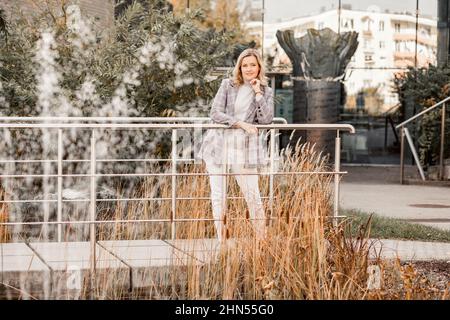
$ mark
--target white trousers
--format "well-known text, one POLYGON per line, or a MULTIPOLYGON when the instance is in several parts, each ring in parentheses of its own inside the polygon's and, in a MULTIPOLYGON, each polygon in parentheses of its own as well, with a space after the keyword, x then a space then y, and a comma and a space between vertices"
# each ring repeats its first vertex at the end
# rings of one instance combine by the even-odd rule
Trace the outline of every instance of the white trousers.
MULTIPOLYGON (((256 234, 257 237, 263 237, 265 230, 265 217, 263 205, 261 199, 258 183, 258 176, 256 168, 249 169, 244 167, 242 164, 233 164, 228 166, 231 172, 237 174, 232 176, 234 176, 246 201, 256 234)), ((226 204, 224 193, 224 180, 227 176, 214 175, 223 173, 223 165, 218 165, 211 163, 206 163, 206 168, 209 174, 210 181, 212 210, 218 239, 221 240, 224 238, 223 221, 223 215, 226 204)))

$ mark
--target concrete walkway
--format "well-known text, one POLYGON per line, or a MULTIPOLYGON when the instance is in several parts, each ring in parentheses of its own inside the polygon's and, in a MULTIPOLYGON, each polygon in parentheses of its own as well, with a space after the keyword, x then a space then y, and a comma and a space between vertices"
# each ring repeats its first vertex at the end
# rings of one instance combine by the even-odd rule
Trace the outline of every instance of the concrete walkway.
MULTIPOLYGON (((416 223, 433 226, 443 229, 450 230, 450 187, 442 187, 423 185, 400 185, 398 181, 399 173, 399 169, 397 166, 385 167, 357 167, 347 166, 343 168, 350 173, 342 178, 340 191, 341 209, 357 209, 369 213, 375 213, 382 216, 403 219, 416 223)), ((407 167, 407 175, 413 175, 414 167, 407 167)))
MULTIPOLYGON (((343 170, 348 171, 341 181, 340 193, 341 209, 356 209, 368 213, 374 213, 382 216, 403 219, 409 222, 432 226, 445 230, 450 230, 450 187, 443 186, 415 185, 399 185, 399 166, 344 166, 343 170)), ((379 241, 374 240, 372 254, 381 251, 381 256, 385 258, 394 258, 398 256, 401 260, 443 260, 450 261, 450 243, 446 243, 415 241, 404 241, 384 239, 379 241)), ((417 169, 413 166, 406 166, 405 171, 405 179, 419 179, 417 169)))

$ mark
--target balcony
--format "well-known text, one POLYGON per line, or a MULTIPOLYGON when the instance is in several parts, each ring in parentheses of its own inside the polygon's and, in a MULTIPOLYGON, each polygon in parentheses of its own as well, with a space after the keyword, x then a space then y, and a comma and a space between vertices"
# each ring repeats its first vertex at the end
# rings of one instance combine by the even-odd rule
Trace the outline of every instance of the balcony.
POLYGON ((413 52, 398 51, 394 52, 394 59, 413 59, 413 61, 415 57, 415 53, 413 52))
MULTIPOLYGON (((394 52, 394 63, 395 67, 402 68, 410 66, 414 66, 415 58, 415 53, 413 52, 406 52, 396 51, 398 52, 394 52)), ((420 54, 418 54, 417 57, 417 66, 420 67, 424 67, 428 66, 429 63, 434 63, 434 61, 430 58, 420 54)))
MULTIPOLYGON (((415 41, 416 39, 416 38, 415 34, 411 33, 405 34, 399 33, 395 33, 393 37, 394 41, 415 41)), ((421 44, 426 45, 433 47, 437 47, 437 40, 432 37, 428 38, 418 35, 417 42, 421 44)))
POLYGON ((371 30, 363 30, 363 37, 369 38, 373 37, 373 34, 371 30))

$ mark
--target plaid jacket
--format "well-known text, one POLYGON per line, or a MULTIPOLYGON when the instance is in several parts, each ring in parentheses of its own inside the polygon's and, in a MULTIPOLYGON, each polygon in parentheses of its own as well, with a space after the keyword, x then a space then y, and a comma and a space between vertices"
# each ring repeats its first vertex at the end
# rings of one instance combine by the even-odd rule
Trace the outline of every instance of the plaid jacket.
MULTIPOLYGON (((238 121, 234 116, 234 107, 239 87, 233 83, 232 79, 224 79, 213 101, 210 116, 211 120, 215 123, 225 124, 231 127, 238 121)), ((246 113, 245 122, 255 124, 268 124, 272 123, 274 113, 273 90, 267 86, 261 86, 263 96, 258 101, 255 97, 246 113)), ((216 164, 223 164, 224 160, 223 152, 224 148, 224 130, 243 130, 241 129, 208 129, 203 137, 203 141, 197 158, 202 159, 206 162, 212 161, 216 164)), ((261 132, 257 135, 246 135, 245 150, 241 150, 245 153, 245 167, 254 167, 263 165, 267 165, 268 161, 266 141, 267 141, 265 132, 261 132)))

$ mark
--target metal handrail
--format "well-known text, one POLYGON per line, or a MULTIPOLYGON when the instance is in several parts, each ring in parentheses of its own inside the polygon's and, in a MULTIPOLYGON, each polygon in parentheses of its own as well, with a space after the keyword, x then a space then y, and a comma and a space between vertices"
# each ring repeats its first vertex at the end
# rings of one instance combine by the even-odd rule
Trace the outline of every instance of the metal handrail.
POLYGON ((400 162, 400 184, 404 184, 404 141, 406 137, 412 153, 421 176, 422 180, 425 180, 425 176, 416 151, 408 130, 406 126, 408 124, 427 113, 437 108, 442 106, 441 113, 441 131, 440 133, 441 137, 440 142, 439 179, 442 180, 444 179, 444 154, 445 136, 445 132, 446 102, 450 100, 450 97, 447 97, 439 102, 415 115, 404 121, 395 127, 397 129, 401 129, 401 139, 400 162))
MULTIPOLYGON (((30 124, 18 123, 0 123, 0 128, 8 128, 12 129, 27 128, 60 128, 64 129, 69 128, 92 129, 100 128, 113 129, 181 129, 199 128, 208 129, 235 129, 223 124, 182 124, 176 123, 170 124, 149 123, 137 124, 131 123, 127 124, 105 123, 95 123, 91 124, 83 123, 34 123, 30 124)), ((271 125, 255 125, 259 129, 272 129, 295 130, 322 130, 347 131, 350 133, 355 133, 355 129, 352 125, 344 124, 335 124, 331 125, 325 124, 273 124, 271 125)))
POLYGON ((450 97, 448 97, 426 109, 408 119, 401 123, 396 126, 396 129, 398 129, 405 126, 407 124, 416 119, 424 114, 429 112, 437 107, 442 105, 446 102, 450 100, 450 97))
MULTIPOLYGON (((113 118, 103 118, 89 119, 81 117, 36 117, 20 118, 16 117, 7 119, 2 118, 4 123, 0 123, 0 128, 50 128, 57 129, 58 137, 58 174, 30 175, 0 175, 1 178, 40 177, 57 177, 58 181, 57 188, 57 221, 46 221, 38 224, 56 224, 58 228, 58 241, 62 242, 62 225, 70 223, 84 223, 89 224, 90 255, 90 262, 91 274, 95 275, 96 263, 96 225, 102 223, 117 223, 122 221, 137 222, 150 222, 163 221, 171 223, 171 236, 175 237, 176 223, 184 221, 201 221, 196 218, 177 218, 176 189, 176 177, 182 175, 192 175, 188 173, 182 174, 176 171, 177 157, 177 129, 193 129, 197 128, 206 129, 233 129, 228 126, 222 124, 200 123, 172 123, 176 122, 184 122, 207 121, 207 118, 180 118, 146 118, 144 123, 44 123, 13 123, 17 122, 25 122, 58 120, 63 121, 111 121, 113 118), (98 128, 109 129, 124 129, 128 130, 139 129, 167 129, 172 131, 172 171, 167 173, 111 174, 101 174, 96 171, 96 136, 98 128), (134 176, 163 175, 172 177, 172 194, 170 199, 172 203, 172 213, 169 219, 123 220, 96 220, 96 203, 102 199, 97 199, 96 188, 97 178, 101 176, 134 176), (90 169, 88 174, 63 174, 62 170, 63 156, 63 149, 62 138, 63 130, 68 128, 90 129, 91 133, 90 146, 90 169), (69 176, 82 176, 90 178, 89 221, 62 221, 62 178, 69 176)), ((328 174, 334 176, 334 208, 332 217, 335 222, 339 215, 339 189, 340 175, 347 173, 340 170, 340 131, 347 131, 355 134, 355 129, 352 125, 340 124, 272 124, 268 125, 257 125, 257 129, 270 129, 270 171, 258 174, 269 175, 269 201, 271 208, 270 219, 273 219, 273 179, 275 175, 304 174, 328 174), (306 172, 275 172, 275 148, 276 130, 334 130, 337 134, 335 140, 335 157, 334 170, 325 172, 316 171, 306 172)), ((0 225, 19 225, 34 224, 33 222, 1 222, 0 225)), ((121 118, 119 122, 143 121, 143 119, 131 118, 125 119, 121 118)), ((48 198, 48 193, 44 189, 45 199, 55 201, 48 198)), ((232 173, 224 172, 220 175, 232 175, 232 173)), ((199 172, 194 175, 207 175, 199 172)), ((202 219, 202 221, 209 221, 214 219, 202 219)), ((285 123, 284 119, 276 119, 285 123)), ((227 197, 226 192, 223 197, 227 197)))
MULTIPOLYGON (((21 122, 44 121, 72 121, 95 122, 163 122, 161 123, 170 122, 192 122, 211 121, 210 117, 72 117, 50 116, 44 117, 40 116, 38 117, 0 117, 0 122, 6 121, 7 122, 21 121, 21 122)), ((276 122, 287 124, 287 120, 278 116, 273 119, 274 124, 276 122)))
MULTIPOLYGON (((147 177, 162 177, 166 176, 170 177, 199 176, 233 176, 237 173, 182 173, 131 173, 127 174, 125 173, 91 174, 88 173, 84 174, 32 174, 18 175, 0 174, 0 178, 21 178, 36 177, 34 178, 50 177, 54 178, 59 177, 74 177, 78 178, 83 177, 147 177)), ((308 174, 322 174, 324 175, 337 173, 334 171, 299 171, 297 172, 263 172, 257 173, 262 176, 267 175, 284 175, 293 174, 297 175, 308 174)), ((248 175, 251 176, 255 173, 239 173, 240 176, 244 176, 248 175)))

